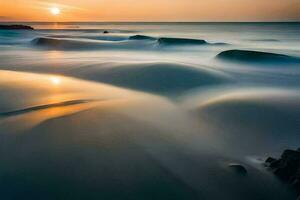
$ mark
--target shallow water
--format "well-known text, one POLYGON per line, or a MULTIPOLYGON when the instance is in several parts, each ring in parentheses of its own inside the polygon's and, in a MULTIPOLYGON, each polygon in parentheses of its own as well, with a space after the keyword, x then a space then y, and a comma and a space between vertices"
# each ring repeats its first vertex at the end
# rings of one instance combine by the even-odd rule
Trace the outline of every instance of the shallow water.
POLYGON ((298 149, 300 137, 300 25, 296 23, 100 23, 30 23, 36 31, 0 31, 0 156, 1 160, 0 175, 1 199, 19 199, 25 197, 32 199, 234 199, 295 199, 294 194, 261 166, 266 156, 277 156, 286 148, 298 149), (246 176, 236 173, 230 166, 233 162, 245 166, 248 172, 246 176))

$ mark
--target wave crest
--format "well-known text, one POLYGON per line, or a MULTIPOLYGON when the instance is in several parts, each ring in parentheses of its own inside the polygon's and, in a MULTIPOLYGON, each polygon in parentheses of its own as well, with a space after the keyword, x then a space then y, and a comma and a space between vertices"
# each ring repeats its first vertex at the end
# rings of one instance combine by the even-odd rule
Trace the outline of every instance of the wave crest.
POLYGON ((197 68, 189 65, 170 63, 150 63, 128 64, 115 64, 109 63, 105 66, 96 65, 82 71, 74 71, 74 76, 90 80, 98 81, 110 84, 133 89, 150 92, 164 94, 169 94, 182 93, 190 89, 198 87, 223 84, 232 82, 231 78, 222 73, 204 68, 197 68))

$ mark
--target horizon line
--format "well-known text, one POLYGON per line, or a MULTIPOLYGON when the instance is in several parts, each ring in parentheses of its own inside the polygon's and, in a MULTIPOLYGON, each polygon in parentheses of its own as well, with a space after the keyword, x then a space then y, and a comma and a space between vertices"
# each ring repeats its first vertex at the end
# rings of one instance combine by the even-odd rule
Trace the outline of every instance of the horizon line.
POLYGON ((300 23, 300 20, 295 21, 291 20, 293 21, 1 21, 0 19, 0 23, 300 23))

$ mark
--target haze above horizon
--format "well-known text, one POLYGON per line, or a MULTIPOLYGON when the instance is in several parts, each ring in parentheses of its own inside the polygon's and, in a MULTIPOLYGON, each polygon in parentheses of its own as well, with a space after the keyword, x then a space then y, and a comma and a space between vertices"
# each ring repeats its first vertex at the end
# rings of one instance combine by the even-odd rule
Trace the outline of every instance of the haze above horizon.
POLYGON ((242 22, 294 21, 300 21, 300 0, 232 0, 206 0, 202 1, 190 0, 112 0, 102 0, 98 1, 94 0, 58 0, 54 1, 34 0, 27 0, 25 4, 22 0, 14 1, 0 1, 0 21, 29 21, 50 22, 54 21, 59 22, 142 22, 242 22))

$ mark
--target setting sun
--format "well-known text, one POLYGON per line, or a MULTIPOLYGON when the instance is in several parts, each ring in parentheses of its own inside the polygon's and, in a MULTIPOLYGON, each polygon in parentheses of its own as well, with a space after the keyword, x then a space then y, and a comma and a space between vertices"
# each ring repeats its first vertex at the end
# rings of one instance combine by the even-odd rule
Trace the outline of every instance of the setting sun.
POLYGON ((51 9, 50 7, 50 11, 52 15, 59 15, 60 13, 60 9, 56 7, 52 7, 51 9))

